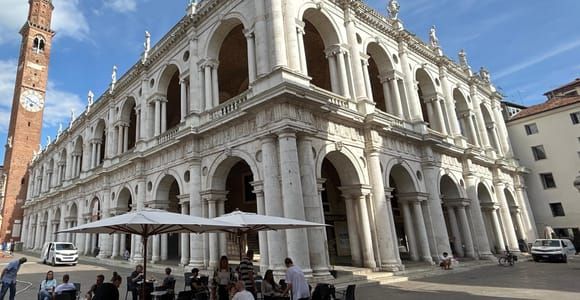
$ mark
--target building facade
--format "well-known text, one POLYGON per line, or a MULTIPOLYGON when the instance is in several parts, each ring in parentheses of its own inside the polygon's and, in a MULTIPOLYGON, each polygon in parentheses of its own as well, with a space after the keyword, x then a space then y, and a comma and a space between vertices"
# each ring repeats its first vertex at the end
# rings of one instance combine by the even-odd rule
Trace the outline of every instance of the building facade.
MULTIPOLYGON (((518 251, 518 240, 533 240, 536 232, 519 166, 513 157, 500 107, 500 96, 494 89, 485 70, 474 76, 463 54, 460 65, 443 56, 433 29, 429 46, 404 29, 393 8, 387 18, 359 1, 258 0, 254 1, 207 0, 190 6, 187 15, 151 49, 146 48, 141 59, 96 101, 32 161, 23 233, 26 248, 39 249, 49 239, 71 240, 87 255, 98 245, 101 259, 117 259, 124 249, 130 249, 132 262, 142 262, 140 238, 128 235, 53 234, 62 229, 133 210, 149 207, 213 218, 236 209, 330 224, 328 228, 261 233, 247 238, 246 244, 260 253, 260 267, 282 272, 286 255, 313 277, 328 276, 330 266, 344 264, 379 270, 402 270, 406 261, 434 262, 444 252, 453 252, 459 257, 486 258, 506 247, 518 251)), ((238 242, 227 234, 171 235, 152 237, 150 261, 175 261, 182 265, 210 268, 238 242)))
POLYGON ((573 183, 580 169, 580 97, 574 93, 580 84, 578 80, 545 94, 550 98, 544 103, 529 107, 518 114, 507 123, 509 133, 516 155, 522 164, 531 170, 525 177, 530 193, 530 201, 534 214, 538 229, 541 235, 547 226, 552 227, 558 236, 572 239, 575 243, 576 247, 580 247, 580 204, 578 200, 580 196, 573 183))

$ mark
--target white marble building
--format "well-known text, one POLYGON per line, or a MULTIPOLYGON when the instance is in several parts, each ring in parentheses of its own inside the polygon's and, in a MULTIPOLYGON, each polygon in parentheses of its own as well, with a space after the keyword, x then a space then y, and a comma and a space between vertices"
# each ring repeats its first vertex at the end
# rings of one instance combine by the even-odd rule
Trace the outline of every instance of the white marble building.
MULTIPOLYGON (((403 29, 395 11, 385 17, 359 1, 331 0, 263 0, 241 1, 207 0, 188 8, 188 14, 117 81, 115 77, 110 88, 33 160, 22 234, 26 249, 39 249, 46 240, 72 240, 87 255, 98 245, 101 259, 118 259, 124 248, 130 249, 132 262, 142 262, 138 237, 74 234, 54 236, 54 231, 148 206, 211 218, 236 209, 331 224, 329 228, 262 233, 247 238, 247 246, 259 252, 261 268, 283 271, 283 259, 288 255, 311 276, 327 276, 331 265, 351 265, 378 270, 400 270, 407 261, 434 262, 445 250, 461 257, 485 258, 506 246, 518 250, 518 239, 533 240, 536 233, 519 166, 513 157, 500 107, 500 95, 496 93, 485 70, 473 75, 462 51, 459 65, 443 55, 433 30, 429 45, 403 29)), ((163 235, 153 238, 150 260, 206 268, 213 267, 237 242, 224 234, 186 235, 163 235)))

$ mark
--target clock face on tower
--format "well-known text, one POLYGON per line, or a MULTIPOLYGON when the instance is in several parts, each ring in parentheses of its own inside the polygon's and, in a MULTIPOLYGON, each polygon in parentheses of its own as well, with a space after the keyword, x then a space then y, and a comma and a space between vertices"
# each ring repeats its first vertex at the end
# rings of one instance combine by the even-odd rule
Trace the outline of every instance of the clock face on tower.
POLYGON ((41 110, 44 106, 44 99, 42 93, 29 89, 24 88, 20 98, 20 103, 25 110, 32 112, 37 112, 41 110))

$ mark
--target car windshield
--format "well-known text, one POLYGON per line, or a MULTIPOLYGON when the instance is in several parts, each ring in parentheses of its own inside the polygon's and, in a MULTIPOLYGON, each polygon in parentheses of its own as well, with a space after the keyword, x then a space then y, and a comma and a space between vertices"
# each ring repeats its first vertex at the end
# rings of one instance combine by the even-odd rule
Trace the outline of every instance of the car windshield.
POLYGON ((75 248, 73 244, 56 244, 56 250, 75 250, 75 248))
POLYGON ((539 240, 534 243, 534 246, 554 247, 558 247, 560 246, 560 242, 557 240, 539 240))

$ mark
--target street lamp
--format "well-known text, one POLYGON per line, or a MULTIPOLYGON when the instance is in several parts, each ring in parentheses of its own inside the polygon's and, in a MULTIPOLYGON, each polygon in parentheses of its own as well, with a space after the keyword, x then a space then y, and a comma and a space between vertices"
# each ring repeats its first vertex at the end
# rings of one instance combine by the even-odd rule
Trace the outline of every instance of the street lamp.
POLYGON ((579 173, 575 180, 574 179, 574 183, 573 183, 575 188, 578 189, 579 193, 580 191, 580 171, 579 173))

